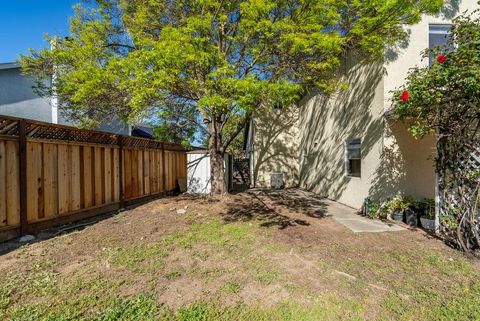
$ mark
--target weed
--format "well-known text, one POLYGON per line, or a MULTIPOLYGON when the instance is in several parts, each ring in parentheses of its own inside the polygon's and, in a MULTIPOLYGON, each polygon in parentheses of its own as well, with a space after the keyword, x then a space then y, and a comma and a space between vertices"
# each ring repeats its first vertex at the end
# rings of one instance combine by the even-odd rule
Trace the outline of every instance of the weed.
POLYGON ((229 281, 225 283, 221 288, 222 291, 231 294, 237 294, 239 293, 241 289, 241 285, 237 282, 233 281, 229 281))
POLYGON ((165 276, 166 279, 171 280, 179 277, 183 274, 179 271, 173 271, 166 273, 165 276))

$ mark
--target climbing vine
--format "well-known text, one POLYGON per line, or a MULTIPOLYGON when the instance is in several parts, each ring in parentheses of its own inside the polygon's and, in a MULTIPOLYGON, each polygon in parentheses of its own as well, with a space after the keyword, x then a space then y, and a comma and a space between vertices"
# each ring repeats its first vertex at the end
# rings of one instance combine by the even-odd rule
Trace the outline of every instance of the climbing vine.
POLYGON ((450 33, 449 43, 443 47, 428 49, 423 52, 423 57, 432 59, 433 63, 426 67, 416 67, 410 70, 404 86, 394 92, 394 110, 396 115, 410 124, 409 129, 413 137, 420 138, 428 134, 436 134, 437 140, 436 170, 439 177, 440 197, 440 232, 447 242, 465 251, 478 251, 480 247, 479 209, 480 205, 480 59, 480 23, 479 10, 470 13, 466 13, 454 19, 450 33))

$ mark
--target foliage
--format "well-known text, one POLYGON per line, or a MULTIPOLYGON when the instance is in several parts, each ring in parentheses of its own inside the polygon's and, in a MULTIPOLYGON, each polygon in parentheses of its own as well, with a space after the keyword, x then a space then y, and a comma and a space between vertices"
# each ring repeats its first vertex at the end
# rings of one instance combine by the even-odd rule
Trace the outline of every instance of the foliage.
POLYGON ((404 196, 400 195, 398 195, 391 199, 389 209, 393 212, 404 212, 409 209, 415 209, 417 206, 417 202, 412 196, 408 195, 404 196))
POLYGON ((373 201, 369 203, 368 211, 367 215, 371 218, 377 219, 375 218, 386 219, 390 215, 396 212, 404 213, 405 211, 410 210, 417 211, 419 207, 419 202, 415 200, 412 196, 408 195, 402 196, 404 195, 399 194, 382 202, 377 202, 373 201))
POLYGON ((423 58, 436 57, 432 66, 412 68, 409 73, 405 85, 396 91, 394 97, 395 112, 401 119, 410 121, 410 132, 416 137, 420 138, 429 133, 437 133, 436 171, 440 176, 440 187, 443 192, 442 199, 446 206, 442 207, 441 232, 446 239, 465 251, 471 251, 480 248, 480 231, 478 219, 478 207, 480 179, 471 169, 470 156, 479 147, 480 133, 480 26, 479 10, 454 18, 451 30, 450 42, 447 47, 427 50, 423 53, 423 58), (402 93, 408 92, 407 100, 402 93))
POLYGON ((244 136, 242 135, 238 135, 227 148, 227 152, 231 154, 235 158, 241 158, 244 154, 244 147, 243 149, 244 143, 244 136))
POLYGON ((198 111, 190 106, 186 106, 179 104, 174 106, 170 105, 165 105, 156 109, 155 114, 150 116, 149 119, 153 120, 154 138, 161 141, 177 143, 187 148, 200 143, 200 145, 206 134, 205 129, 197 124, 200 118, 198 111))
MULTIPOLYGON (((397 44, 408 36, 401 26, 418 22, 424 13, 431 14, 437 13, 443 4, 442 0, 338 1, 326 0, 236 0, 232 1, 214 0, 96 0, 93 8, 87 5, 75 7, 75 16, 71 19, 70 38, 54 39, 55 45, 52 50, 31 51, 31 55, 22 57, 22 66, 25 73, 37 77, 40 81, 37 89, 47 95, 56 94, 64 112, 84 126, 93 126, 113 115, 130 120, 141 119, 153 113, 170 113, 177 106, 182 106, 181 122, 189 122, 208 131, 212 168, 212 193, 225 192, 222 155, 254 113, 261 113, 277 103, 288 105, 294 102, 310 88, 317 87, 329 93, 338 86, 336 75, 343 52, 357 51, 370 58, 382 58, 385 47, 397 44), (56 76, 52 86, 46 86, 44 80, 55 72, 56 76)), ((158 130, 158 135, 164 135, 164 131, 158 130)))
POLYGON ((435 200, 430 198, 426 198, 424 203, 425 209, 424 217, 431 220, 435 219, 435 200))

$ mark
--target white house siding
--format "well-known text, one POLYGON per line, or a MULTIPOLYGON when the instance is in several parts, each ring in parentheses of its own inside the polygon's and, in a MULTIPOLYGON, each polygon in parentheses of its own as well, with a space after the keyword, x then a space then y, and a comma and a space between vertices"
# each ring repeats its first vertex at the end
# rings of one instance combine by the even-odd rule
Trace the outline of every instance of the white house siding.
MULTIPOLYGON (((71 126, 76 126, 71 121, 65 118, 61 110, 57 110, 56 99, 44 98, 40 97, 33 91, 32 87, 35 83, 35 79, 23 75, 19 65, 15 63, 4 63, 0 65, 0 115, 10 116, 35 120, 71 126)), ((131 131, 130 125, 122 121, 113 115, 108 119, 104 120, 97 130, 109 132, 117 134, 130 135, 131 131)))
POLYGON ((22 75, 19 67, 15 67, 4 69, 0 68, 0 115, 4 115, 31 119, 48 122, 52 122, 52 109, 49 99, 40 97, 33 92, 32 87, 34 83, 34 79, 22 75))

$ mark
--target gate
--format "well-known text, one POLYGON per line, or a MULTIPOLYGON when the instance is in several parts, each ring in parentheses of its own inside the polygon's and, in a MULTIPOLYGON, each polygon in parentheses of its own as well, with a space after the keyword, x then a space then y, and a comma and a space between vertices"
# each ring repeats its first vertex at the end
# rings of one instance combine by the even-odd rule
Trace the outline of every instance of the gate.
POLYGON ((238 189, 238 187, 249 188, 251 183, 250 166, 250 159, 248 158, 242 158, 238 159, 234 159, 233 166, 233 175, 234 189, 238 189))

